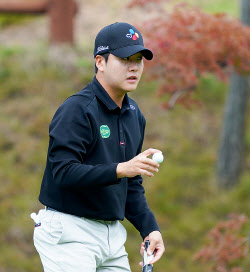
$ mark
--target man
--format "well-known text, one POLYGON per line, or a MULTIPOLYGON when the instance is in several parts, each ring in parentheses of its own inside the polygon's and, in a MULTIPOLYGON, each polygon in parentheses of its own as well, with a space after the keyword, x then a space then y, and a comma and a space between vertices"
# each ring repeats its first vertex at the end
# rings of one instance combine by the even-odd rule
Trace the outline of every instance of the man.
MULTIPOLYGON (((142 175, 153 176, 153 172, 158 172, 159 164, 147 156, 160 151, 156 149, 149 149, 141 153, 144 135, 145 120, 136 103, 128 97, 127 93, 135 90, 143 71, 143 57, 149 60, 153 57, 152 52, 144 47, 142 36, 136 28, 126 23, 115 23, 102 29, 96 37, 94 53, 96 69, 96 75, 91 83, 84 89, 69 98, 60 106, 52 120, 49 133, 50 138, 46 168, 43 177, 39 199, 46 207, 39 212, 34 233, 34 244, 40 256, 45 272, 51 271, 118 272, 131 271, 124 245, 126 238, 126 231, 119 221, 126 217, 137 229, 144 240, 150 240, 150 247, 147 254, 154 254, 153 263, 160 259, 164 251, 163 240, 154 216, 148 207, 142 185, 142 175)), ((141 252, 144 248, 144 243, 141 244, 141 252)))

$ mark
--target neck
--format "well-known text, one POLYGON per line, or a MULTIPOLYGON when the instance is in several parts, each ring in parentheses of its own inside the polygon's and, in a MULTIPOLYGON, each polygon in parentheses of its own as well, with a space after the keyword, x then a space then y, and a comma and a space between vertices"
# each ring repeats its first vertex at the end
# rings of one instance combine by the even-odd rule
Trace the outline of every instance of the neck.
POLYGON ((122 107, 122 103, 126 92, 122 91, 114 90, 111 85, 106 84, 106 81, 98 74, 97 73, 96 77, 99 82, 105 90, 109 95, 114 102, 121 108, 122 107))

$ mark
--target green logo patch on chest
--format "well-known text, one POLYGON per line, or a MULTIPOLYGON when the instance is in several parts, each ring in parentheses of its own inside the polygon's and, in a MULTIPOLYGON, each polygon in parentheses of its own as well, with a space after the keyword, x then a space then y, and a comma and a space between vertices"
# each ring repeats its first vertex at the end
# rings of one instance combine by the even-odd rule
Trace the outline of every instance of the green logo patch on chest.
POLYGON ((103 139, 104 138, 108 138, 110 135, 110 130, 108 126, 107 125, 104 125, 100 126, 100 133, 103 139))

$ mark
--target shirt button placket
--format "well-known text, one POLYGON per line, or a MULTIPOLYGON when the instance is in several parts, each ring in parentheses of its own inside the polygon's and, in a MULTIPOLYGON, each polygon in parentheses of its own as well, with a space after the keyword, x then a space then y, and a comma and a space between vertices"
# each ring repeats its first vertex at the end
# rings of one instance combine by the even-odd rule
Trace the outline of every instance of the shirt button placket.
POLYGON ((122 125, 122 113, 120 113, 119 118, 119 134, 120 144, 119 142, 123 156, 124 161, 125 159, 125 140, 124 133, 122 125))

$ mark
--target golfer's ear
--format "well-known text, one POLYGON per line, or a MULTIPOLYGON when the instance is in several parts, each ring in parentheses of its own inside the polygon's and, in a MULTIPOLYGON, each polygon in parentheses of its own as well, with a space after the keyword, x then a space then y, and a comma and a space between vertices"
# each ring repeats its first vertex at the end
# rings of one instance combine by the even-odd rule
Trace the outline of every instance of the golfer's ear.
POLYGON ((102 71, 103 72, 104 70, 105 60, 103 56, 99 55, 97 55, 95 59, 96 65, 96 66, 98 69, 98 71, 102 71))

